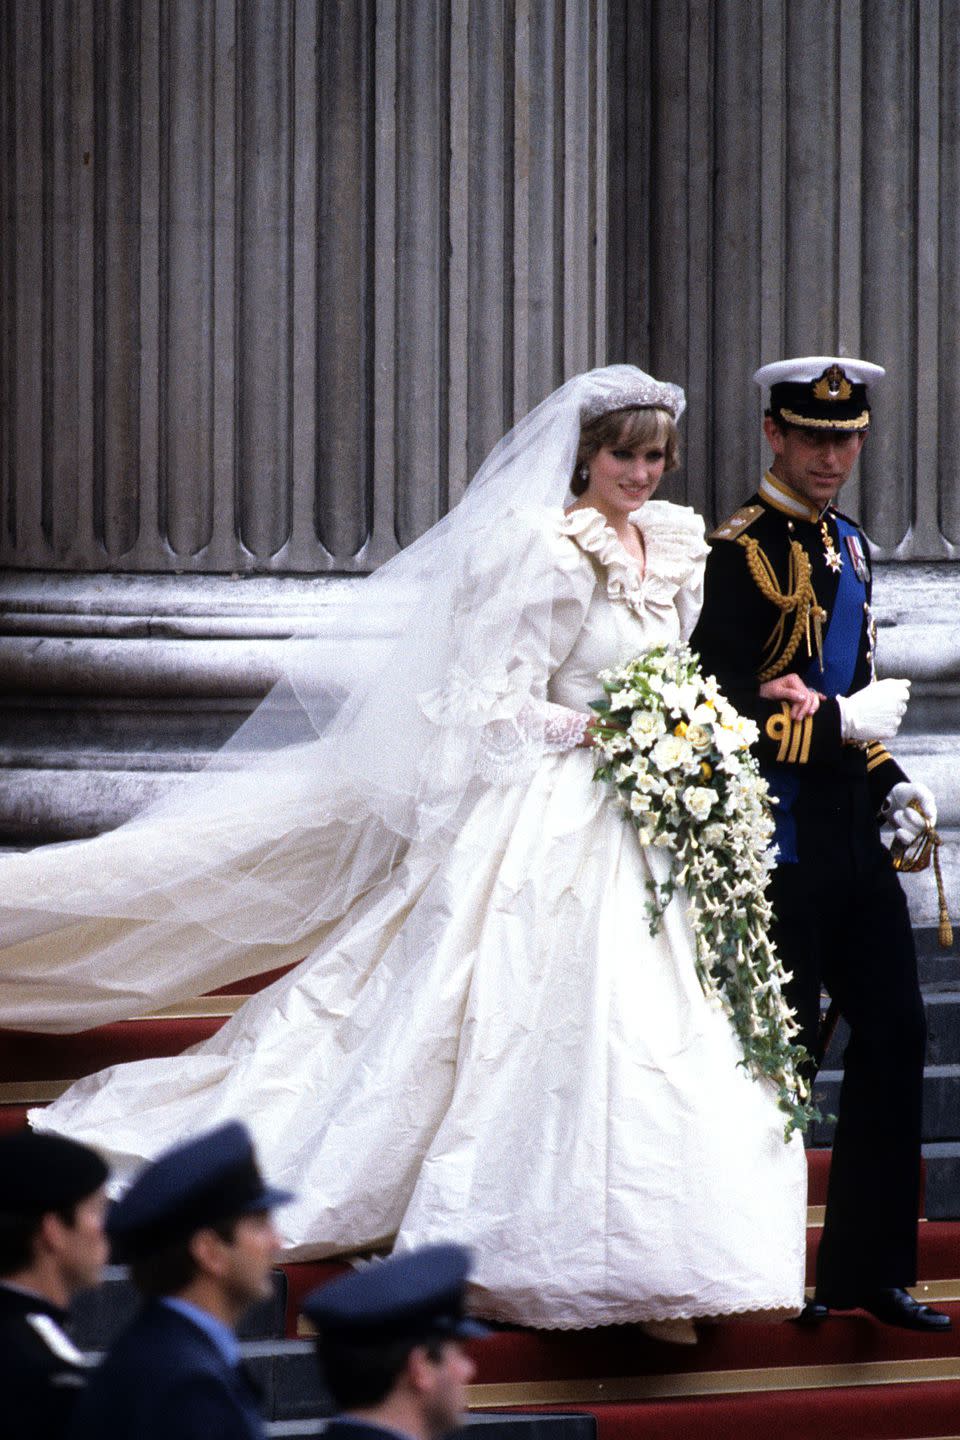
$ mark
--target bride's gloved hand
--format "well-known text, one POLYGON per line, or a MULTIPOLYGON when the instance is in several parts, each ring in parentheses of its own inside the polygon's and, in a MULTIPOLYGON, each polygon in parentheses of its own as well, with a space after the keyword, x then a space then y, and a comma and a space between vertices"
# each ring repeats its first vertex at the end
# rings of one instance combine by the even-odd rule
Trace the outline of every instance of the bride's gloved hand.
POLYGON ((924 833, 928 823, 931 828, 936 825, 938 811, 934 794, 925 784, 903 781, 893 786, 887 796, 882 809, 883 817, 895 827, 896 838, 904 847, 908 847, 924 833))
POLYGON ((840 713, 842 739, 846 742, 864 742, 891 739, 897 734, 909 700, 911 682, 907 679, 889 679, 874 682, 851 695, 836 697, 840 713))

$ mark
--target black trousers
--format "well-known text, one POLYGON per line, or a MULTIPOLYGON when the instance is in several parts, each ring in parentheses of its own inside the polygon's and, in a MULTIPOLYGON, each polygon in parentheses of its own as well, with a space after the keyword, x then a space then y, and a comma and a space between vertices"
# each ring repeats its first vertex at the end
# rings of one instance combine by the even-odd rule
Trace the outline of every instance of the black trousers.
POLYGON ((825 1221, 817 1262, 817 1297, 838 1305, 874 1288, 915 1284, 924 1057, 926 1034, 913 940, 905 898, 870 809, 865 786, 852 785, 803 795, 795 808, 799 862, 777 866, 769 890, 776 918, 773 936, 792 979, 786 991, 802 1027, 801 1040, 812 1054, 818 1030, 820 989, 823 984, 850 1026, 838 1111, 825 1221))

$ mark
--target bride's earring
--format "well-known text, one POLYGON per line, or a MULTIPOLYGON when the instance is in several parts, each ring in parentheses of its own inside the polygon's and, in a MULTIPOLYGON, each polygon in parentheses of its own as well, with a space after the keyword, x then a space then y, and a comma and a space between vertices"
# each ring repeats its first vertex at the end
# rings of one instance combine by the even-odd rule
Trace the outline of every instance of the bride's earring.
POLYGON ((584 462, 579 468, 578 473, 578 478, 585 488, 589 482, 589 466, 584 462))

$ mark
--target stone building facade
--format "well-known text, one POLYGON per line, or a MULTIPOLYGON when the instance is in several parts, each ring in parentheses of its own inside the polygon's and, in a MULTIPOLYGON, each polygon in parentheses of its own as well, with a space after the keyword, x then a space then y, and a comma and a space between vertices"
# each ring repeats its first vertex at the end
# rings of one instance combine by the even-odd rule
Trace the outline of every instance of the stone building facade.
MULTIPOLYGON (((960 416, 960 54, 960 0, 908 6, 897 0, 365 0, 0 0, 0 730, 0 840, 11 845, 92 832, 116 821, 225 738, 270 682, 284 636, 317 632, 367 573, 443 514, 508 424, 571 373, 627 358, 688 388, 684 467, 671 492, 718 519, 754 487, 763 459, 753 368, 783 354, 841 350, 887 366, 872 437, 843 505, 861 517, 875 546, 882 668, 914 677, 915 700, 897 754, 940 794, 954 894, 960 784, 953 778, 960 668, 960 489, 953 478, 960 416)), ((927 885, 915 916, 932 923, 927 885)))

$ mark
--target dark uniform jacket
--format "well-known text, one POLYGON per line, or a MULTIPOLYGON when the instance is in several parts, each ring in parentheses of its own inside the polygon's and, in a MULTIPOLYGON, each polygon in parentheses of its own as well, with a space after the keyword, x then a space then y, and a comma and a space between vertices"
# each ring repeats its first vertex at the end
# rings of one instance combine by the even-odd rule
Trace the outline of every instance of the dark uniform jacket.
POLYGON ((62 1328, 67 1319, 66 1312, 47 1300, 0 1284, 0 1405, 2 1412, 0 1431, 6 1440, 63 1440, 72 1411, 86 1383, 88 1371, 80 1355, 62 1328))
POLYGON ((827 696, 854 693, 872 680, 873 639, 867 542, 854 523, 830 506, 821 516, 768 472, 757 495, 713 533, 706 571, 704 611, 690 643, 736 708, 756 721, 760 733, 755 753, 778 804, 774 811, 779 852, 769 891, 774 913, 771 934, 789 974, 785 992, 801 1026, 800 1041, 812 1055, 818 1043, 822 983, 849 1024, 825 1219, 817 1256, 817 1296, 826 1304, 849 1305, 876 1288, 911 1285, 916 1279, 916 1246, 925 1025, 909 916, 904 895, 880 835, 878 813, 892 785, 905 778, 881 742, 865 745, 843 743, 837 701, 829 697, 807 720, 793 721, 788 702, 759 697, 760 683, 793 672, 827 696), (826 673, 818 665, 817 630, 822 638, 826 673))
POLYGON ((75 1414, 69 1440, 262 1440, 264 1430, 257 1395, 243 1371, 229 1365, 211 1338, 188 1318, 160 1302, 149 1302, 117 1341, 95 1373, 75 1414))
MULTIPOLYGON (((836 560, 863 573, 865 584, 861 613, 853 637, 856 652, 850 680, 840 693, 851 694, 871 682, 875 633, 869 608, 871 585, 867 542, 855 524, 830 505, 820 519, 810 510, 807 518, 785 512, 761 491, 710 536, 712 549, 707 563, 705 606, 690 644, 700 655, 704 672, 715 674, 725 695, 740 712, 756 720, 761 735, 755 750, 766 777, 802 778, 805 795, 834 793, 838 785, 862 788, 875 816, 891 787, 905 776, 880 742, 866 748, 842 743, 838 705, 830 699, 806 720, 792 721, 788 702, 761 698, 757 690, 762 681, 796 671, 814 689, 821 689, 817 659, 817 630, 825 644, 841 580, 836 560), (854 532, 853 549, 840 529, 854 532)), ((765 483, 778 484, 769 474, 765 483)))

